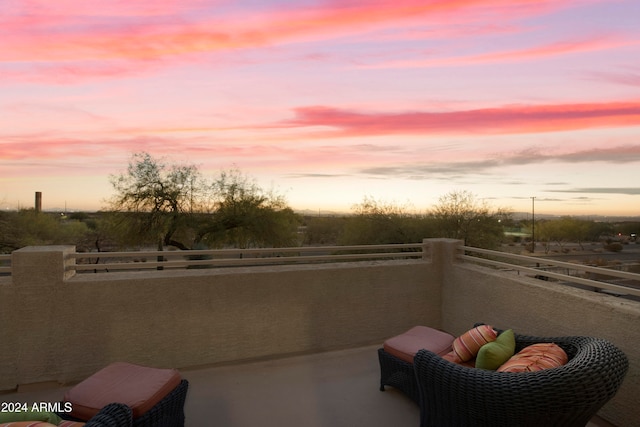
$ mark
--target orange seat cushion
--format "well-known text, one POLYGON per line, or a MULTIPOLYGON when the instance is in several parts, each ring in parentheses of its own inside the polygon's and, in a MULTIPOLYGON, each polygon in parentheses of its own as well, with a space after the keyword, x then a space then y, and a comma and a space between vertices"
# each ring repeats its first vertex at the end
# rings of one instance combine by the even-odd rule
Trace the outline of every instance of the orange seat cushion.
POLYGON ((72 404, 71 416, 83 420, 88 420, 98 413, 105 405, 112 403, 124 403, 132 409, 134 419, 147 412, 168 394, 180 384, 181 377, 178 371, 174 369, 163 369, 146 367, 122 362, 116 362, 104 368, 83 381, 65 393, 64 400, 72 404))
POLYGON ((439 355, 444 355, 451 351, 452 347, 452 343, 455 337, 443 331, 424 326, 415 326, 403 334, 393 337, 385 341, 383 345, 384 351, 396 357, 409 363, 413 363, 415 355, 419 350, 424 349, 428 350, 439 355))

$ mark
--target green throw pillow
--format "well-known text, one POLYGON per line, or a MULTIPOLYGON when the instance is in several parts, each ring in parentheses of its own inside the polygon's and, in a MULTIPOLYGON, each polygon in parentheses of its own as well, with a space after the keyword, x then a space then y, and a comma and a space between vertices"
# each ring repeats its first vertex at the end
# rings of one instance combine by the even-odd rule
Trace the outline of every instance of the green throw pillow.
POLYGON ((510 359, 514 355, 515 349, 515 339, 514 332, 510 329, 505 331, 504 331, 497 337, 495 341, 486 344, 481 347, 477 355, 475 367, 480 369, 495 370, 510 359))

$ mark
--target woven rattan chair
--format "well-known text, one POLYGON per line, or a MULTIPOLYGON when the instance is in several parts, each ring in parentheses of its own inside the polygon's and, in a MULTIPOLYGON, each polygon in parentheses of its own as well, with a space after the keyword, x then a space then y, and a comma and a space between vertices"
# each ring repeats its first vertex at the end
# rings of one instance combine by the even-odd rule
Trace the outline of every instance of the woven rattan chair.
POLYGON ((380 367, 380 390, 384 391, 386 386, 391 386, 401 391, 419 405, 419 392, 414 370, 413 364, 404 361, 384 351, 381 347, 378 352, 380 367))
POLYGON ((132 427, 132 412, 130 408, 124 404, 112 403, 103 408, 92 418, 86 422, 85 427, 132 427))
POLYGON ((518 373, 490 371, 466 367, 450 362, 427 350, 419 350, 414 359, 414 369, 418 387, 422 427, 461 427, 465 426, 484 427, 540 427, 562 427, 585 426, 603 405, 614 396, 619 388, 628 369, 628 360, 624 353, 606 340, 587 337, 537 337, 516 335, 516 351, 534 343, 553 342, 563 348, 569 357, 569 363, 560 367, 534 372, 518 373))
POLYGON ((183 427, 185 420, 184 408, 188 387, 188 381, 183 379, 177 387, 160 401, 150 410, 138 418, 133 420, 133 427, 183 427))

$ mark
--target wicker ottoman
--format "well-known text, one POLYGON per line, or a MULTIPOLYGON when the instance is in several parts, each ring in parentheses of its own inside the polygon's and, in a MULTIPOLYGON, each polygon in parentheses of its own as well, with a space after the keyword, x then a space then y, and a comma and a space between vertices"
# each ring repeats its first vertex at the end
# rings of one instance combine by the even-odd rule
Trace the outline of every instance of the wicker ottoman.
POLYGON ((107 366, 83 381, 65 393, 64 401, 72 404, 71 419, 89 420, 105 406, 111 403, 123 403, 131 408, 133 415, 133 426, 162 427, 184 427, 184 405, 188 386, 188 382, 182 379, 178 371, 174 369, 161 369, 142 366, 126 363, 118 362, 107 366))
POLYGON ((419 399, 419 391, 415 376, 413 363, 414 357, 419 350, 426 349, 441 356, 450 352, 455 337, 443 331, 424 326, 415 326, 406 332, 385 341, 382 347, 378 351, 381 373, 380 390, 384 391, 385 384, 398 389, 418 403, 419 399))

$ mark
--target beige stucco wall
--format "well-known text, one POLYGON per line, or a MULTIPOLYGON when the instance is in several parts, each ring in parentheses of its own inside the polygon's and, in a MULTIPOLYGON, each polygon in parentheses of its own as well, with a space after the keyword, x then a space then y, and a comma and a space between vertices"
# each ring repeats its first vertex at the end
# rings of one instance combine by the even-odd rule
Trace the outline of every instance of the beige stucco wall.
MULTIPOLYGON (((7 378, 11 381, 16 381, 18 377, 17 373, 18 345, 16 334, 16 321, 13 317, 17 315, 16 310, 10 308, 16 306, 15 297, 15 290, 10 279, 3 277, 0 281, 0 347, 3 351, 0 351, 0 381, 3 385, 7 382, 2 379, 7 378), (13 350, 6 351, 7 349, 17 349, 13 350)), ((0 390, 2 390, 3 386, 0 386, 0 390)))
POLYGON ((417 324, 440 326, 440 286, 431 273, 431 263, 422 260, 361 262, 311 265, 91 274, 66 277, 62 265, 63 253, 74 248, 15 251, 13 262, 13 283, 2 287, 0 339, 13 343, 1 356, 6 363, 0 364, 0 390, 14 389, 16 385, 46 381, 71 382, 80 380, 110 362, 118 360, 155 366, 180 368, 350 347, 380 342, 417 324), (37 257, 47 266, 45 276, 39 275, 37 257))

